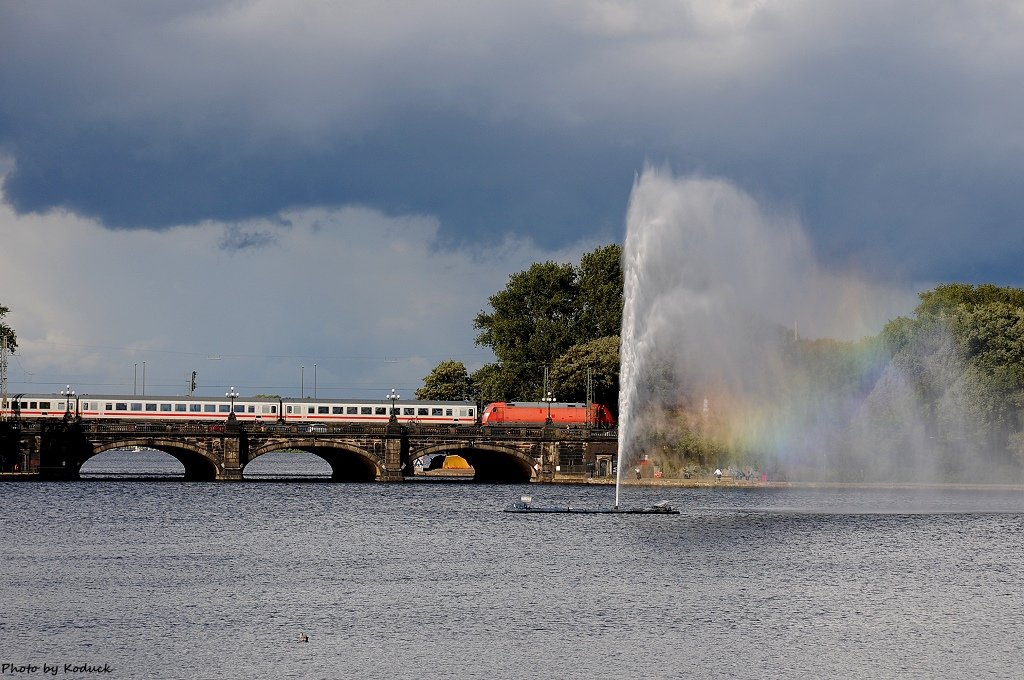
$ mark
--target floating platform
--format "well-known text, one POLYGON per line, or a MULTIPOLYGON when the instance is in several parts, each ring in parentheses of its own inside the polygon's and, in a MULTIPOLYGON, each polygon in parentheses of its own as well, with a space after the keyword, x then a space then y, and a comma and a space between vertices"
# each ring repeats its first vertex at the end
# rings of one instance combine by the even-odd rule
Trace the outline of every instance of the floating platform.
POLYGON ((570 505, 564 506, 540 506, 532 505, 532 499, 527 496, 523 496, 520 501, 508 505, 503 511, 510 513, 551 513, 574 514, 680 514, 679 510, 673 508, 666 500, 646 507, 622 508, 618 507, 606 508, 575 508, 570 505))

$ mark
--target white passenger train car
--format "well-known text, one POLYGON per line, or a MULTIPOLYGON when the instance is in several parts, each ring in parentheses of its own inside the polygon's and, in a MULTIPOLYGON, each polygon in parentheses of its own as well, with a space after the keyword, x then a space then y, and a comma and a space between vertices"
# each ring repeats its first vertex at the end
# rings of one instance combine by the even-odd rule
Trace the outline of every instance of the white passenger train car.
MULTIPOLYGON (((75 416, 87 420, 164 421, 223 421, 233 412, 238 420, 271 423, 386 423, 390 420, 392 405, 390 400, 350 400, 267 398, 237 398, 233 401, 223 398, 122 395, 83 395, 66 398, 60 395, 22 394, 12 396, 0 406, 0 415, 9 418, 33 419, 75 416)), ((403 400, 394 405, 396 419, 402 423, 445 424, 474 424, 477 419, 477 404, 467 401, 443 401, 403 400)))

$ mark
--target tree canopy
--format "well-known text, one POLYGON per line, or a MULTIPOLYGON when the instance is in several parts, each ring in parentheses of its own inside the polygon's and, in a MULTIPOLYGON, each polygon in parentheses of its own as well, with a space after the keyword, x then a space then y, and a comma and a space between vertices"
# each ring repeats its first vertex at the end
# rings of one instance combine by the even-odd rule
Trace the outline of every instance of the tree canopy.
POLYGON ((415 395, 417 399, 431 400, 454 401, 472 399, 475 392, 472 381, 463 362, 451 359, 440 362, 424 380, 424 386, 416 390, 415 395))
POLYGON ((0 337, 5 337, 7 340, 7 348, 9 352, 14 353, 17 348, 17 338, 13 329, 3 322, 3 317, 10 311, 7 307, 0 305, 0 337))
POLYGON ((956 469, 965 451, 975 451, 992 463, 1006 462, 1012 455, 1024 462, 1024 290, 1006 287, 952 283, 922 293, 913 318, 900 317, 887 324, 882 335, 891 353, 893 363, 909 380, 927 415, 925 426, 928 436, 945 455, 943 463, 949 469, 956 469))
POLYGON ((597 397, 613 409, 617 402, 618 378, 618 335, 622 320, 623 288, 620 245, 610 244, 584 254, 579 265, 549 261, 534 264, 528 269, 511 275, 505 288, 488 297, 490 310, 478 312, 472 324, 477 331, 476 344, 492 349, 497 360, 468 375, 463 363, 453 360, 441 361, 424 380, 424 387, 416 391, 419 398, 461 399, 467 396, 483 401, 529 400, 542 398, 544 369, 550 372, 549 388, 559 400, 583 401, 586 397, 586 381, 589 368, 597 397))
POLYGON ((496 363, 486 365, 473 374, 472 381, 480 398, 485 401, 538 399, 542 396, 544 368, 550 369, 552 378, 549 387, 560 400, 583 400, 586 396, 586 369, 590 368, 594 380, 613 409, 617 400, 618 368, 618 335, 622 317, 623 289, 620 246, 612 244, 598 248, 582 257, 579 266, 549 261, 532 265, 528 270, 511 275, 507 286, 489 298, 491 311, 481 311, 474 320, 474 326, 479 332, 475 343, 491 348, 497 359, 496 363))

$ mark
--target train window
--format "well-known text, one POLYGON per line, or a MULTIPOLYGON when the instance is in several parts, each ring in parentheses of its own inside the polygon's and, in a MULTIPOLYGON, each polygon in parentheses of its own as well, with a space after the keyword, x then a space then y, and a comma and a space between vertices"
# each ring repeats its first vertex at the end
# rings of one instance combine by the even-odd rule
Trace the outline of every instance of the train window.
POLYGON ((419 407, 421 408, 417 408, 417 415, 421 416, 425 416, 429 415, 429 411, 428 409, 424 407, 419 407))
POLYGON ((201 404, 192 403, 194 404, 189 404, 189 411, 192 412, 201 412, 202 408, 201 404))
POLYGON ((432 408, 431 411, 431 415, 434 416, 439 416, 443 415, 443 409, 441 408, 432 408))
POLYGON ((168 403, 161 403, 159 406, 159 410, 162 412, 171 412, 173 408, 172 404, 168 403))
POLYGON ((245 413, 246 411, 246 405, 242 404, 238 404, 234 406, 234 412, 239 413, 245 413))
POLYGON ((375 407, 375 414, 378 415, 387 415, 387 411, 386 407, 382 407, 378 406, 379 407, 375 407))
POLYGON ((30 406, 28 406, 32 409, 36 409, 37 407, 37 402, 30 402, 30 406))
POLYGON ((106 403, 105 405, 105 409, 106 411, 110 411, 113 410, 113 404, 111 403, 106 403))
POLYGON ((141 411, 142 409, 142 403, 140 402, 132 402, 130 410, 133 411, 141 411))
POLYGON ((215 413, 217 410, 217 404, 203 404, 203 411, 207 413, 215 413))
POLYGON ((314 414, 315 412, 315 407, 311 406, 310 405, 307 409, 307 413, 310 414, 314 414))
POLYGON ((248 405, 247 408, 247 412, 250 413, 255 413, 255 405, 248 405))
POLYGON ((271 405, 270 408, 270 413, 275 414, 277 413, 277 406, 275 405, 271 405))
MULTIPOLYGON (((64 401, 60 401, 58 402, 57 403, 57 410, 61 410, 65 409, 65 403, 64 401)), ((43 407, 44 408, 50 408, 48 404, 47 406, 43 407)), ((70 408, 70 406, 67 407, 70 408)))
POLYGON ((358 413, 358 408, 354 406, 350 406, 346 407, 346 413, 350 415, 354 415, 358 413))
POLYGON ((51 402, 40 402, 39 404, 39 408, 43 410, 47 410, 51 408, 51 402))
POLYGON ((261 413, 265 414, 274 413, 274 407, 271 405, 265 404, 261 406, 261 413))
POLYGON ((449 408, 447 409, 445 409, 445 415, 448 416, 453 416, 453 409, 449 408))
POLYGON ((217 407, 217 411, 220 413, 229 413, 231 409, 229 404, 218 404, 217 407))
POLYGON ((20 402, 19 406, 20 406, 21 409, 27 409, 28 407, 28 402, 20 402))
POLYGON ((317 407, 317 413, 320 414, 328 414, 329 412, 329 407, 327 406, 321 406, 317 407))
MULTIPOLYGON (((127 403, 121 402, 119 402, 115 404, 115 410, 120 411, 127 411, 128 407, 127 403)), ((109 410, 109 406, 108 404, 108 408, 109 410)))
POLYGON ((157 404, 155 403, 146 403, 145 406, 145 411, 149 412, 153 412, 157 411, 157 404))
POLYGON ((402 414, 405 416, 414 416, 415 414, 415 409, 411 407, 403 407, 402 410, 402 414))
POLYGON ((335 406, 333 407, 332 408, 332 413, 337 415, 343 413, 343 408, 340 406, 335 406))
POLYGON ((372 408, 368 406, 362 406, 364 407, 360 407, 360 413, 363 415, 372 415, 372 408))
POLYGON ((80 407, 84 410, 86 410, 90 409, 90 402, 82 402, 80 407))
POLYGON ((290 414, 293 412, 293 408, 292 405, 288 405, 286 411, 286 412, 290 414))
POLYGON ((472 408, 468 409, 468 415, 469 417, 473 417, 474 415, 474 410, 475 409, 472 408))

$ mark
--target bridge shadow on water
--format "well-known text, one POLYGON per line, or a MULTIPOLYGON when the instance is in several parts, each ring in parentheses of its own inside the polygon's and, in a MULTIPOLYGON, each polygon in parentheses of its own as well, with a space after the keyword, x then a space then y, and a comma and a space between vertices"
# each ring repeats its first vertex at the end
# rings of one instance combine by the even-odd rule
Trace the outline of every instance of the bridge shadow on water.
POLYGON ((92 481, 139 479, 149 481, 181 481, 185 479, 185 467, 178 459, 167 453, 151 449, 129 450, 115 449, 102 452, 88 459, 79 470, 80 479, 92 481))

